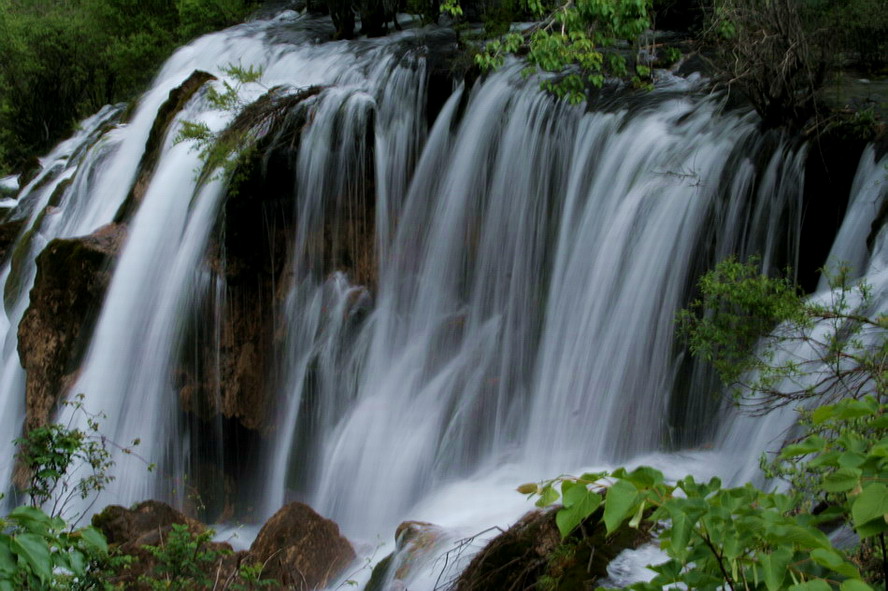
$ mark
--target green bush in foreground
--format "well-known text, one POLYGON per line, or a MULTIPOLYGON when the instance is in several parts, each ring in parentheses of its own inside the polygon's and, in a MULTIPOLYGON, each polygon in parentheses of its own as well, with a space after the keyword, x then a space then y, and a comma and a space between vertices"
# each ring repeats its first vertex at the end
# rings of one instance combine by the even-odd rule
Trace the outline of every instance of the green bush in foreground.
POLYGON ((855 561, 856 553, 835 548, 822 529, 833 527, 840 521, 848 522, 863 542, 878 540, 877 552, 881 554, 881 569, 885 569, 884 536, 888 526, 888 446, 886 406, 869 397, 860 401, 851 399, 816 409, 813 426, 836 434, 832 441, 813 433, 782 451, 776 463, 783 469, 815 479, 815 485, 806 491, 826 501, 821 511, 804 510, 812 500, 795 489, 787 493, 765 492, 749 484, 725 489, 717 477, 704 484, 689 476, 674 484, 666 483, 661 472, 649 467, 560 478, 540 484, 523 485, 518 491, 539 496, 538 506, 562 502, 555 519, 564 538, 603 504, 602 520, 609 534, 625 524, 637 528, 645 521, 660 527, 658 535, 668 561, 650 567, 656 574, 651 581, 630 586, 637 591, 652 591, 681 583, 689 589, 713 590, 728 589, 811 591, 866 591, 885 576, 883 571, 863 570, 855 561), (881 439, 863 438, 855 422, 864 420, 868 432, 881 432, 881 439))

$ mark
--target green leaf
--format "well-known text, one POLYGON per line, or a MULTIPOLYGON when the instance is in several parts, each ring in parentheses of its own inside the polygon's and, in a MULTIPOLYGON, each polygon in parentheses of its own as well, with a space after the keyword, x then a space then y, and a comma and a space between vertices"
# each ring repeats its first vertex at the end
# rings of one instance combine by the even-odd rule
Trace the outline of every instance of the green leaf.
POLYGON ((556 523, 561 534, 562 538, 566 538, 574 529, 594 512, 600 506, 602 499, 601 495, 587 489, 582 485, 570 489, 569 494, 573 497, 573 501, 570 507, 566 506, 556 514, 556 523), (583 493, 580 498, 580 493, 583 493))
POLYGON ((760 555, 760 562, 762 566, 764 579, 768 591, 776 591, 782 587, 787 573, 787 568, 792 558, 792 551, 788 548, 779 548, 770 554, 766 553, 760 555))
POLYGON ((580 476, 577 480, 578 483, 583 484, 592 484, 596 483, 604 477, 608 473, 604 472, 597 472, 595 473, 585 473, 580 476))
POLYGON ((888 531, 888 525, 884 518, 877 518, 855 527, 855 530, 860 538, 868 538, 888 531))
POLYGON ((13 538, 11 548, 14 553, 25 559, 33 572, 42 582, 48 581, 51 577, 52 566, 50 550, 46 540, 38 535, 31 533, 24 533, 13 538))
POLYGON ((539 499, 534 503, 539 507, 546 507, 558 501, 560 497, 559 493, 550 485, 548 485, 543 488, 539 499))
POLYGON ((77 576, 83 575, 86 571, 88 562, 83 552, 76 550, 71 550, 67 555, 67 563, 72 573, 77 576))
POLYGON ((802 441, 798 443, 785 446, 781 451, 779 458, 784 459, 805 455, 822 451, 826 447, 826 442, 821 436, 813 435, 806 438, 802 441))
POLYGON ((842 582, 840 587, 840 591, 873 591, 872 587, 863 581, 858 579, 849 579, 842 582))
POLYGON ((663 482, 664 478, 661 472, 653 468, 645 466, 642 466, 637 468, 627 475, 625 478, 640 488, 649 488, 663 482))
POLYGON ((11 539, 8 535, 0 534, 0 573, 6 572, 9 573, 15 572, 16 568, 16 563, 15 558, 10 548, 11 539))
POLYGON ((839 465, 844 468, 857 468, 866 462, 866 457, 864 454, 856 452, 847 451, 842 453, 838 460, 839 465))
POLYGON ((831 549, 817 548, 811 552, 810 557, 817 563, 836 572, 845 576, 854 578, 859 577, 859 571, 855 566, 848 562, 837 552, 831 549))
POLYGON ((815 425, 819 425, 829 420, 833 419, 836 415, 835 405, 824 405, 815 409, 811 416, 812 422, 815 425))
POLYGON ((858 486, 862 473, 861 469, 846 467, 837 470, 824 476, 821 486, 825 491, 834 493, 851 491, 858 486))
POLYGON ((847 399, 836 405, 836 418, 843 420, 850 420, 873 414, 873 409, 870 408, 866 401, 853 399, 847 399))
POLYGON ((877 519, 882 519, 883 523, 888 512, 888 487, 879 483, 875 483, 864 487, 861 493, 854 498, 851 509, 854 525, 860 534, 859 528, 868 522, 877 519))
POLYGON ((25 505, 17 507, 11 511, 8 517, 10 520, 14 521, 30 532, 40 534, 46 532, 51 524, 51 518, 41 510, 37 508, 25 505))
POLYGON ((832 591, 830 584, 826 581, 820 578, 816 578, 808 581, 790 586, 788 591, 832 591))
POLYGON ((105 536, 96 528, 90 526, 82 529, 77 532, 85 543, 91 548, 96 550, 102 554, 108 554, 108 546, 105 536))
POLYGON ((604 520, 608 534, 612 533, 633 510, 638 496, 638 492, 635 486, 630 482, 626 480, 619 480, 608 489, 605 499, 604 520))

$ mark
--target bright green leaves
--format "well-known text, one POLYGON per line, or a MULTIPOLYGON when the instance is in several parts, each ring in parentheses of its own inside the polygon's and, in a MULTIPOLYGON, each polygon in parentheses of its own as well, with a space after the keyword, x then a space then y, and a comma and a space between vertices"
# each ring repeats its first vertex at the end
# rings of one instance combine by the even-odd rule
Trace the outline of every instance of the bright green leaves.
POLYGON ((840 586, 840 591, 873 591, 872 587, 864 582, 858 579, 848 579, 850 580, 843 581, 840 586))
POLYGON ((440 5, 440 11, 445 14, 448 14, 453 17, 458 17, 463 15, 463 11, 460 4, 458 0, 443 0, 440 5))
POLYGON ((763 580, 768 591, 776 591, 784 587, 784 582, 787 577, 788 567, 792 557, 792 551, 787 548, 780 548, 771 553, 763 553, 759 555, 763 580))
MULTIPOLYGON (((31 474, 25 491, 34 507, 46 505, 49 513, 56 521, 47 524, 40 520, 47 517, 35 509, 19 507, 9 517, 30 531, 42 534, 49 527, 59 528, 57 517, 63 516, 76 522, 77 515, 65 515, 67 509, 66 504, 73 498, 85 499, 106 487, 114 478, 108 473, 114 462, 109 446, 114 445, 99 433, 99 424, 104 415, 89 413, 83 406, 83 394, 78 394, 64 404, 83 419, 86 424, 86 430, 72 428, 59 424, 51 424, 30 430, 27 435, 15 441, 18 447, 18 458, 31 474)), ((132 456, 132 447, 117 447, 132 456)))
MULTIPOLYGON (((677 584, 696 589, 719 591, 726 588, 768 591, 833 589, 840 584, 848 591, 868 591, 857 567, 844 552, 833 547, 828 538, 818 527, 820 523, 841 516, 842 512, 832 508, 817 516, 798 511, 794 496, 762 491, 748 484, 742 487, 724 488, 717 477, 702 483, 689 476, 674 484, 667 484, 660 472, 647 466, 630 471, 620 468, 610 473, 585 474, 580 478, 562 477, 545 483, 522 485, 521 492, 539 495, 538 505, 547 506, 561 499, 562 505, 554 516, 563 539, 573 535, 581 523, 604 528, 609 536, 623 527, 657 528, 661 547, 667 554, 669 561, 651 568, 656 574, 650 583, 641 583, 631 586, 636 591, 644 591, 677 584)), ((888 510, 888 488, 880 483, 870 483, 854 498, 851 506, 855 522, 869 527, 886 526, 885 515, 888 510)), ((828 440, 813 436, 798 443, 787 455, 815 453, 828 447, 828 440)), ((856 528, 865 536, 865 529, 856 528)))
MULTIPOLYGON (((231 177, 242 163, 247 162, 255 152, 256 135, 248 126, 238 125, 237 120, 221 132, 213 132, 206 123, 183 120, 174 143, 191 142, 194 150, 198 151, 203 166, 195 171, 199 182, 226 177, 231 177)), ((222 80, 221 85, 211 86, 207 92, 207 100, 215 110, 243 115, 248 106, 241 97, 241 89, 248 84, 255 84, 267 90, 266 99, 274 95, 274 90, 268 90, 260 81, 263 74, 262 68, 229 63, 219 69, 232 81, 222 80)), ((233 192, 237 183, 229 184, 228 192, 233 192)))
POLYGON ((888 442, 885 423, 886 407, 871 396, 860 399, 844 399, 835 404, 824 405, 809 413, 803 413, 801 423, 811 434, 795 444, 786 447, 770 467, 771 473, 787 479, 798 489, 813 495, 822 490, 840 514, 845 516, 861 538, 868 538, 888 531, 888 486, 888 442))
POLYGON ((46 582, 52 577, 52 565, 50 548, 45 538, 31 533, 24 533, 17 536, 12 537, 10 544, 10 550, 27 564, 27 567, 38 577, 41 582, 46 582))
POLYGON ((79 537, 82 541, 85 548, 104 554, 108 552, 108 544, 103 534, 95 528, 90 526, 76 531, 71 534, 74 538, 79 537))
MULTIPOLYGON (((558 74, 546 77, 540 82, 541 88, 573 103, 584 101, 588 87, 602 87, 606 76, 629 78, 637 84, 650 77, 650 69, 643 65, 635 65, 631 74, 625 58, 611 49, 620 40, 635 42, 642 33, 650 27, 651 0, 578 0, 552 8, 542 22, 526 35, 511 33, 498 40, 489 41, 475 56, 475 62, 485 71, 502 66, 505 55, 523 52, 529 65, 524 71, 525 75, 537 72, 558 74)), ((546 10, 540 0, 528 0, 527 9, 539 18, 543 18, 546 10)))
POLYGON ((637 489, 632 482, 625 480, 619 480, 608 489, 605 506, 603 519, 608 533, 611 533, 619 527, 626 518, 634 512, 635 505, 639 499, 639 494, 637 489))
MULTIPOLYGON (((774 407, 807 400, 820 402, 850 398, 859 400, 843 407, 837 419, 844 421, 871 415, 871 404, 861 401, 865 396, 886 392, 888 373, 883 370, 888 346, 881 320, 863 315, 871 299, 871 288, 864 282, 852 283, 846 269, 840 269, 830 279, 831 291, 816 299, 806 299, 788 276, 775 278, 766 276, 755 259, 743 263, 730 257, 702 276, 698 284, 701 296, 677 316, 679 333, 685 335, 692 354, 713 365, 724 383, 731 387, 736 401, 757 412, 766 412, 774 407)), ((833 410, 819 411, 813 418, 815 426, 833 410)))
POLYGON ((859 577, 860 574, 857 568, 849 562, 835 550, 826 548, 817 548, 812 551, 810 555, 812 560, 818 564, 844 576, 849 577, 859 577))
POLYGON ((539 507, 543 507, 548 506, 558 501, 560 497, 557 491, 552 487, 552 486, 548 486, 543 488, 539 498, 535 504, 539 507))
POLYGON ((829 473, 824 476, 820 487, 825 491, 833 493, 847 492, 857 487, 862 474, 861 470, 854 468, 841 468, 833 472, 829 473))
POLYGON ((185 524, 173 524, 162 544, 143 546, 143 550, 148 552, 155 558, 150 569, 138 578, 139 588, 146 588, 155 591, 186 591, 219 589, 223 588, 238 591, 256 590, 270 588, 279 588, 277 581, 270 579, 262 579, 263 563, 253 564, 249 560, 239 561, 237 570, 231 574, 223 587, 216 578, 220 562, 231 553, 228 549, 212 543, 213 531, 209 529, 199 533, 192 532, 185 524))
POLYGON ((71 589, 70 581, 73 577, 82 581, 89 573, 89 569, 103 561, 107 557, 108 547, 105 538, 99 531, 91 527, 67 532, 67 525, 61 518, 48 516, 39 508, 23 506, 13 510, 4 520, 0 520, 4 533, 0 535, 0 591, 7 589, 71 589))
POLYGON ((562 484, 562 497, 563 509, 558 511, 556 515, 556 523, 563 538, 567 537, 575 528, 600 507, 602 500, 602 496, 588 489, 585 485, 566 480, 562 484))
POLYGON ((851 507, 851 512, 854 526, 859 535, 864 538, 888 531, 888 487, 881 483, 870 483, 854 498, 851 507))
POLYGON ((476 53, 474 57, 476 64, 484 71, 498 68, 502 66, 506 55, 517 52, 525 40, 519 33, 508 33, 498 40, 489 41, 483 51, 476 53))

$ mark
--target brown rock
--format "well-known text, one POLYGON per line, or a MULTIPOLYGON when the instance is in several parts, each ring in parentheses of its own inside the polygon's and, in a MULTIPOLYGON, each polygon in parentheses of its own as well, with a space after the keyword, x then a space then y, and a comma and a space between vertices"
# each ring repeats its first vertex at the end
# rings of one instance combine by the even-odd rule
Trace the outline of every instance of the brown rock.
POLYGON ((36 259, 36 276, 30 294, 30 303, 18 328, 18 349, 22 365, 27 372, 26 387, 26 431, 45 425, 57 403, 78 370, 110 279, 110 268, 126 236, 125 227, 117 224, 108 224, 87 237, 52 240, 36 259))
MULTIPOLYGON (((163 547, 168 541, 174 525, 184 525, 193 537, 208 533, 205 526, 162 502, 151 500, 142 502, 130 509, 115 505, 106 507, 102 512, 93 516, 92 525, 102 531, 109 543, 121 553, 135 558, 127 568, 119 571, 110 582, 118 587, 134 591, 148 591, 151 587, 138 581, 144 575, 154 579, 170 575, 158 567, 160 562, 145 546, 163 547)), ((229 543, 206 541, 199 546, 190 560, 188 569, 172 574, 184 581, 191 581, 197 575, 209 580, 224 580, 236 578, 236 571, 245 553, 234 553, 229 543)), ((164 569, 176 568, 176 564, 163 564, 164 569)))
POLYGON ((338 526, 332 521, 324 518, 303 503, 292 503, 283 507, 264 525, 250 549, 250 557, 266 565, 262 576, 274 579, 297 591, 308 591, 326 586, 352 562, 356 556, 350 543, 340 535, 338 526))
MULTIPOLYGON (((202 533, 206 528, 200 522, 188 517, 165 503, 153 500, 148 500, 135 505, 131 510, 118 505, 112 505, 107 507, 101 512, 93 516, 92 525, 102 531, 109 543, 121 546, 131 546, 140 539, 159 539, 159 533, 173 524, 186 524, 192 533, 202 533)), ((147 541, 143 543, 154 543, 147 541)))

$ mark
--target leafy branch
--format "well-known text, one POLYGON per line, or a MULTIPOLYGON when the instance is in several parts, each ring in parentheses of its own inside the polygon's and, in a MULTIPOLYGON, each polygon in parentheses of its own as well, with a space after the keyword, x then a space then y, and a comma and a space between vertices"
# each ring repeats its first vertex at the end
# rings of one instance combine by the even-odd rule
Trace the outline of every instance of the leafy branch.
POLYGON ((508 54, 521 54, 529 65, 523 72, 526 76, 537 72, 558 73, 557 78, 546 77, 540 83, 542 88, 574 103, 583 102, 587 85, 601 88, 606 76, 627 78, 637 85, 646 85, 650 75, 650 68, 638 63, 631 70, 625 57, 614 49, 619 41, 624 40, 632 44, 650 27, 651 0, 568 0, 550 9, 539 0, 526 0, 525 7, 532 16, 541 20, 523 33, 511 32, 497 40, 490 41, 475 56, 475 63, 485 71, 501 67, 508 54))

